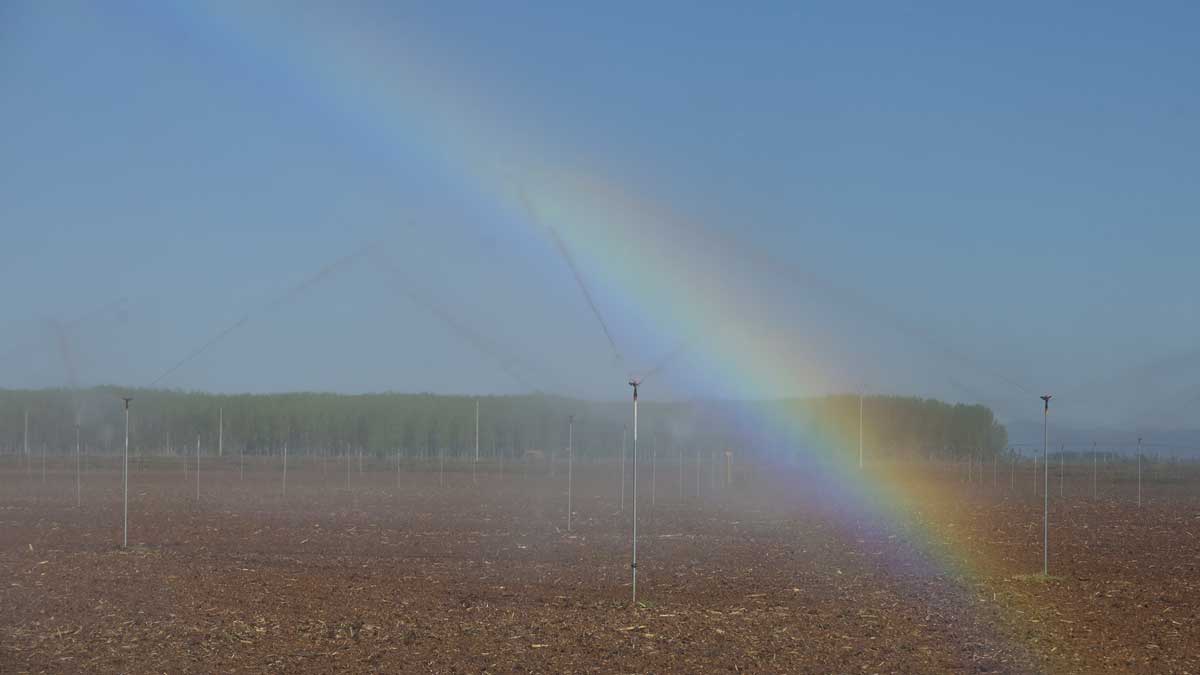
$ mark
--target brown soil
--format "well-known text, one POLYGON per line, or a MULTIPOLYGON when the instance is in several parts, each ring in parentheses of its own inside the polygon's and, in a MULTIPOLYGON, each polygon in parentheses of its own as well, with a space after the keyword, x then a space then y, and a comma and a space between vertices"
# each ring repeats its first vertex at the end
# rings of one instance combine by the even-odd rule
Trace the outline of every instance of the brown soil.
POLYGON ((786 472, 742 477, 735 486, 715 492, 706 476, 698 498, 691 479, 682 498, 671 471, 660 468, 653 508, 645 470, 639 504, 639 601, 630 605, 630 501, 620 513, 615 466, 576 466, 572 531, 566 532, 565 474, 493 473, 447 472, 443 488, 436 473, 384 469, 351 474, 320 464, 291 470, 285 499, 278 465, 252 465, 242 480, 235 465, 205 469, 197 503, 193 473, 161 461, 156 467, 131 467, 130 547, 121 550, 120 474, 93 463, 84 475, 83 508, 75 507, 73 466, 51 467, 46 479, 10 464, 0 475, 0 672, 375 672, 469 673, 932 672, 1200 672, 1200 503, 1186 485, 1149 494, 1139 509, 1124 484, 1104 483, 1105 499, 1069 493, 1052 504, 1051 578, 1041 578, 1041 499, 1019 486, 966 483, 952 470, 925 476, 940 497, 921 511, 928 530, 880 525, 877 517, 848 514, 832 492, 802 491, 786 472), (946 558, 930 558, 930 532, 945 545, 946 558))

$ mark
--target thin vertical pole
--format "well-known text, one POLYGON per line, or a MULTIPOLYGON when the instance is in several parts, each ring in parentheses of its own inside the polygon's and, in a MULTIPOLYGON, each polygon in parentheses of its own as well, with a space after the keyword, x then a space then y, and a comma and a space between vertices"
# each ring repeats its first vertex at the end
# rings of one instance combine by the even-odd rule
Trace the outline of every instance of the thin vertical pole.
POLYGON ((123 548, 128 548, 128 464, 129 442, 129 410, 130 398, 124 398, 125 408, 125 444, 123 466, 123 548))
POLYGON ((1044 442, 1043 446, 1044 490, 1044 524, 1043 569, 1043 576, 1048 576, 1048 403, 1051 397, 1049 394, 1042 397, 1044 404, 1044 442))
POLYGON ((200 499, 200 462, 201 440, 200 434, 197 434, 196 445, 196 499, 198 503, 200 499))
POLYGON ((684 498, 684 457, 682 444, 680 444, 678 453, 679 469, 679 496, 681 503, 684 498))
POLYGON ((635 607, 637 600, 637 570, 638 566, 637 549, 638 540, 637 535, 637 510, 638 494, 637 489, 638 467, 637 454, 638 432, 638 383, 635 381, 630 383, 633 387, 633 445, 632 449, 633 475, 633 488, 632 561, 631 565, 632 575, 632 600, 635 607))
POLYGON ((24 412, 23 450, 24 457, 26 461, 27 473, 30 480, 32 480, 31 469, 31 461, 28 444, 29 431, 28 430, 29 413, 27 409, 24 412))
POLYGON ((701 467, 702 463, 701 456, 701 450, 697 447, 696 454, 696 496, 698 500, 701 493, 701 467))
POLYGON ((1093 499, 1097 499, 1097 477, 1096 444, 1094 441, 1092 450, 1093 468, 1093 499))
POLYGON ((219 408, 219 419, 218 442, 218 456, 223 458, 223 408, 219 408))
POLYGON ((439 485, 444 488, 444 448, 439 447, 438 454, 439 452, 439 485))
POLYGON ((476 398, 475 405, 475 456, 472 468, 473 482, 477 482, 477 477, 476 472, 480 454, 479 445, 480 436, 479 433, 479 402, 476 398))
POLYGON ((1142 438, 1138 437, 1137 452, 1138 485, 1137 494, 1137 504, 1140 509, 1142 503, 1142 454, 1141 452, 1142 438))
POLYGON ((80 426, 78 421, 75 426, 76 436, 76 461, 77 493, 77 507, 81 507, 81 455, 80 432, 80 426))
POLYGON ((1064 488, 1065 450, 1065 444, 1060 447, 1060 499, 1065 496, 1064 488))
POLYGON ((283 447, 283 479, 282 496, 286 499, 287 483, 288 453, 288 444, 286 440, 283 447))
POLYGON ((573 425, 574 417, 572 414, 569 418, 568 467, 568 498, 567 521, 567 532, 571 531, 572 502, 573 482, 573 425))

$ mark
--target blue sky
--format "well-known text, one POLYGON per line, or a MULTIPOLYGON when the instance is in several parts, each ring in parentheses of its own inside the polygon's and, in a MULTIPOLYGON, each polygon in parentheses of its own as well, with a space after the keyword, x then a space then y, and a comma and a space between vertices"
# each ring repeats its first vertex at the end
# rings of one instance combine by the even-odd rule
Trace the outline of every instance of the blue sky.
MULTIPOLYGON (((697 7, 697 3, 598 3, 591 8, 533 3, 344 3, 337 9, 280 4, 269 31, 238 30, 236 3, 210 13, 170 3, 115 3, 102 12, 83 3, 14 3, 0 8, 0 234, 0 282, 8 289, 0 318, 0 387, 52 386, 69 379, 47 320, 75 318, 118 297, 129 298, 124 314, 91 318, 71 329, 69 343, 81 383, 145 384, 246 312, 253 319, 163 384, 225 391, 332 390, 516 391, 524 388, 490 356, 401 293, 370 265, 354 265, 275 311, 259 309, 317 269, 369 242, 380 242, 425 296, 531 369, 542 388, 601 399, 625 395, 607 386, 606 345, 563 263, 538 227, 490 207, 426 128, 395 121, 369 97, 318 83, 325 45, 363 38, 352 31, 323 35, 324 25, 369 26, 371 39, 419 44, 439 87, 468 89, 491 133, 536 138, 541 149, 596 171, 721 233, 870 302, 848 306, 820 290, 765 276, 757 281, 778 304, 809 298, 848 363, 870 363, 866 377, 878 390, 986 400, 1009 418, 1023 414, 1024 394, 994 372, 1033 390, 1080 390, 1079 422, 1148 422, 1124 400, 1131 389, 1151 403, 1199 393, 1200 357, 1193 355, 1165 373, 1136 371, 1139 365, 1196 349, 1199 232, 1196 226, 1200 101, 1195 84, 1198 10, 1193 3, 1080 7, 1009 3, 990 6, 800 3, 697 7), (894 316, 920 331, 896 331, 894 316), (300 44, 303 64, 285 47, 300 44)), ((678 337, 645 331, 595 268, 585 270, 626 353, 651 361, 678 337)), ((712 395, 700 361, 680 365, 669 395, 712 395)), ((1199 412, 1194 404, 1160 423, 1186 423, 1199 412)))

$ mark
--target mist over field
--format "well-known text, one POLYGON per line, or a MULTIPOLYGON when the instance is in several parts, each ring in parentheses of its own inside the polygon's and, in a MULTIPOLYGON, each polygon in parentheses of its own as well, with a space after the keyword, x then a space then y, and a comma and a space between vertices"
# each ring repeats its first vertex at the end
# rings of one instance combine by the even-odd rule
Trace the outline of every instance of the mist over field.
POLYGON ((1200 347, 1197 40, 1200 4, 1063 8, 1015 3, 972 8, 765 2, 749 6, 658 3, 440 5, 120 1, 103 5, 11 1, 0 10, 0 461, 0 672, 1195 672, 1199 671, 1200 347))

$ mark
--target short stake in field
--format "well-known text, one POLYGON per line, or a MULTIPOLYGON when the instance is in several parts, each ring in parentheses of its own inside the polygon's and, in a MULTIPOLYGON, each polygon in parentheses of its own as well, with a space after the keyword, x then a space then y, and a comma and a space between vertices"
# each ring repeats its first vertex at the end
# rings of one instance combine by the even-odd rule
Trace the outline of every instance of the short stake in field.
POLYGON ((128 475, 129 435, 129 417, 130 403, 133 397, 123 397, 125 418, 125 443, 123 465, 123 539, 122 548, 128 548, 128 494, 129 490, 128 475))

